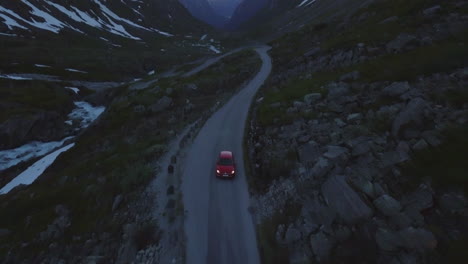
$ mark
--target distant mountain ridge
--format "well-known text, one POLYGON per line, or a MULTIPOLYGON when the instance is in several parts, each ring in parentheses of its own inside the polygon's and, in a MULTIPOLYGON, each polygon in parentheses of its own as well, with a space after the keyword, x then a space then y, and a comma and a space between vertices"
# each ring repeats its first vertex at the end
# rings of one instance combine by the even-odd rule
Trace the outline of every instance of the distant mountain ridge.
POLYGON ((228 21, 228 19, 216 13, 215 12, 212 7, 207 0, 179 0, 190 12, 193 16, 206 23, 214 27, 219 28, 223 28, 228 21))
POLYGON ((194 19, 186 9, 176 0, 126 0, 116 1, 94 0, 73 1, 51 0, 23 0, 19 1, 1 1, 0 6, 0 32, 4 35, 11 35, 20 34, 25 35, 37 32, 47 31, 57 34, 65 30, 87 35, 97 35, 102 34, 105 39, 107 34, 135 40, 139 40, 149 37, 162 36, 169 37, 174 35, 206 28, 204 24, 194 19))

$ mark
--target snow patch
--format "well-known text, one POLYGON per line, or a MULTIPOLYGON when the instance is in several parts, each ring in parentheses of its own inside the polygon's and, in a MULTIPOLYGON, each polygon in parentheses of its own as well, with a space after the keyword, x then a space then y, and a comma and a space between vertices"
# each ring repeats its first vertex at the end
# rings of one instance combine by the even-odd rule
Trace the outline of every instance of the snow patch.
POLYGON ((70 68, 67 68, 65 69, 66 71, 75 72, 87 74, 89 72, 74 69, 70 68))
POLYGON ((73 87, 66 87, 64 88, 69 89, 73 91, 74 92, 76 93, 74 94, 79 94, 77 93, 81 90, 79 88, 73 87))
POLYGON ((35 67, 44 68, 51 68, 51 66, 40 64, 34 64, 35 67))
POLYGON ((221 51, 217 49, 217 48, 212 45, 210 45, 209 49, 217 54, 221 53, 221 51))
POLYGON ((105 111, 105 107, 101 106, 97 107, 94 107, 88 103, 83 101, 76 101, 78 102, 74 102, 74 103, 77 108, 76 108, 67 116, 72 120, 79 120, 81 123, 81 128, 85 128, 87 127, 95 120, 105 111))
MULTIPOLYGON (((26 27, 22 26, 15 20, 3 14, 0 14, 0 19, 1 17, 4 21, 3 23, 11 30, 13 30, 13 27, 15 27, 28 30, 27 29, 26 27)), ((2 11, 1 8, 0 11, 2 11)))
POLYGON ((19 185, 24 184, 28 185, 32 183, 51 165, 60 154, 68 150, 73 147, 76 143, 72 143, 68 145, 57 150, 42 158, 16 177, 1 189, 0 190, 0 194, 4 194, 9 192, 12 189, 19 185))
POLYGON ((32 80, 31 78, 27 78, 13 75, 4 74, 0 74, 0 78, 6 79, 19 80, 32 80))
POLYGON ((21 146, 14 149, 4 150, 0 151, 0 171, 1 171, 16 165, 23 161, 27 161, 33 158, 42 156, 63 145, 65 141, 66 141, 74 137, 67 137, 60 141, 44 142, 34 141, 21 146))
POLYGON ((153 70, 149 72, 148 71, 148 75, 154 75, 155 74, 155 70, 153 70))

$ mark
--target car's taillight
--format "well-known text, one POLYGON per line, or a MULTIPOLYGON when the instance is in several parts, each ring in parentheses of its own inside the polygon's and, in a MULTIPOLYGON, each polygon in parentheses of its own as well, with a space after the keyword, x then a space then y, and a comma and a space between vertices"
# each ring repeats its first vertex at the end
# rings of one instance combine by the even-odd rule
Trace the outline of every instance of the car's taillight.
POLYGON ((220 171, 220 170, 216 170, 216 171, 219 175, 220 171))
POLYGON ((236 171, 232 170, 231 174, 234 174, 235 172, 236 171))

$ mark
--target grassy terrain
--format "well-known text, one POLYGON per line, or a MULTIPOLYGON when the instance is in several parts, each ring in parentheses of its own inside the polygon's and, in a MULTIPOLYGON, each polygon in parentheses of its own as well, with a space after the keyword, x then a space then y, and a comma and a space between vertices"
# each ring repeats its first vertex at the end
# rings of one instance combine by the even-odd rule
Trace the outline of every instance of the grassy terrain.
POLYGON ((466 136, 468 132, 468 125, 460 127, 453 127, 446 130, 444 135, 445 139, 441 145, 436 147, 432 147, 416 152, 411 161, 406 164, 403 171, 408 178, 419 182, 424 179, 430 178, 433 186, 443 190, 449 188, 457 188, 464 192, 468 195, 468 166, 467 162, 468 158, 468 140, 466 136))
MULTIPOLYGON (((92 232, 108 232, 114 241, 120 241, 122 228, 126 218, 115 217, 112 208, 114 198, 121 193, 125 198, 120 207, 124 211, 138 199, 140 193, 154 177, 154 163, 166 151, 167 144, 173 136, 174 132, 180 131, 183 127, 197 119, 221 98, 226 98, 237 90, 243 82, 251 78, 258 69, 261 60, 250 50, 224 58, 218 63, 188 79, 181 79, 177 77, 162 79, 146 90, 129 91, 126 86, 113 90, 113 99, 99 120, 80 135, 74 147, 58 157, 56 161, 35 183, 23 190, 15 191, 0 197, 0 211, 9 217, 0 217, 0 227, 11 230, 11 235, 0 237, 0 256, 4 256, 12 248, 15 256, 30 260, 47 249, 51 239, 39 240, 38 236, 57 216, 54 211, 54 207, 59 204, 65 205, 70 211, 71 224, 66 230, 63 237, 54 238, 55 242, 65 245, 73 245, 80 249, 92 232), (151 112, 151 106, 164 96, 171 97, 173 104, 167 109, 158 113, 151 112), (192 110, 184 111, 188 98, 194 106, 192 110), (186 88, 188 82, 198 86, 196 92, 186 88), (169 87, 173 93, 167 93, 169 87), (20 247, 25 241, 27 245, 20 247)), ((143 226, 135 235, 135 241, 140 249, 152 241, 157 241, 157 237, 145 235, 145 230, 158 228, 143 226)))
POLYGON ((66 80, 111 81, 127 81, 139 76, 145 76, 149 71, 154 70, 160 72, 170 69, 175 61, 179 63, 189 62, 201 57, 213 54, 207 49, 190 45, 196 40, 186 40, 182 35, 169 38, 163 36, 143 42, 138 42, 123 38, 116 38, 110 42, 66 32, 62 32, 58 35, 39 36, 33 39, 29 38, 15 38, 0 36, 0 47, 7 51, 0 54, 0 70, 4 73, 38 73, 56 76, 66 80), (66 71, 65 68, 71 68, 87 72, 89 73, 81 73, 66 71), (51 66, 51 68, 43 68, 35 67, 34 64, 41 64, 51 66))

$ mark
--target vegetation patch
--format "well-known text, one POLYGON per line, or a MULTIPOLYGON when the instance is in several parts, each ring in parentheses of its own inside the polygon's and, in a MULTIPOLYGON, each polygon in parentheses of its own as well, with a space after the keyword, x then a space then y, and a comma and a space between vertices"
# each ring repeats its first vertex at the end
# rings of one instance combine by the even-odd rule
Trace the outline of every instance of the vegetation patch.
POLYGON ((459 189, 463 191, 468 195, 468 162, 468 140, 466 136, 468 132, 468 125, 460 127, 453 127, 446 130, 444 134, 445 139, 442 144, 436 147, 430 147, 415 153, 411 161, 406 164, 403 169, 403 173, 409 177, 414 181, 421 182, 422 179, 430 178, 433 186, 443 189, 459 189))

